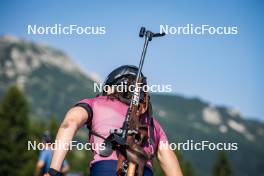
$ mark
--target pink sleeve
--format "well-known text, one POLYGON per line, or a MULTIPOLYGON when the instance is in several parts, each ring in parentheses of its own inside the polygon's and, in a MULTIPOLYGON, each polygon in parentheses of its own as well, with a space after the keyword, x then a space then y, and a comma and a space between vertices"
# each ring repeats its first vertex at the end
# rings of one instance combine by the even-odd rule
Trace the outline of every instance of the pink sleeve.
POLYGON ((93 103, 93 98, 88 98, 86 99, 81 100, 75 104, 77 105, 83 103, 88 104, 91 108, 93 103))
POLYGON ((75 104, 75 106, 79 106, 84 108, 87 112, 88 113, 88 117, 89 117, 86 123, 88 128, 90 128, 93 117, 93 104, 94 98, 89 98, 81 100, 75 104))
POLYGON ((155 129, 155 133, 156 143, 159 144, 161 142, 168 142, 168 140, 166 135, 164 131, 156 119, 157 118, 153 118, 154 122, 155 129))

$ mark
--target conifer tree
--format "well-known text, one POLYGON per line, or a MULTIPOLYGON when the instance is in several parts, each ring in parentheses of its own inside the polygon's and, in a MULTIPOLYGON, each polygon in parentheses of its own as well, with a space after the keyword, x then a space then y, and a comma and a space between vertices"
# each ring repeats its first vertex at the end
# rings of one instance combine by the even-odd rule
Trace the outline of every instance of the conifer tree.
POLYGON ((58 123, 56 118, 54 117, 56 116, 51 116, 51 117, 48 124, 48 129, 50 132, 51 136, 53 140, 54 142, 59 128, 59 123, 58 123))
POLYGON ((29 134, 29 120, 28 116, 29 110, 26 100, 22 93, 15 87, 11 87, 7 92, 0 105, 0 149, 1 147, 0 154, 0 175, 29 175, 32 170, 32 165, 31 152, 27 150, 27 145, 29 134))
POLYGON ((181 152, 177 150, 176 153, 175 151, 178 160, 180 164, 180 166, 184 176, 194 176, 195 174, 194 175, 194 170, 190 162, 185 160, 183 157, 182 153, 181 152))
POLYGON ((230 164, 226 155, 224 151, 220 151, 217 158, 216 162, 213 168, 213 176, 232 176, 233 174, 232 175, 232 170, 230 164))

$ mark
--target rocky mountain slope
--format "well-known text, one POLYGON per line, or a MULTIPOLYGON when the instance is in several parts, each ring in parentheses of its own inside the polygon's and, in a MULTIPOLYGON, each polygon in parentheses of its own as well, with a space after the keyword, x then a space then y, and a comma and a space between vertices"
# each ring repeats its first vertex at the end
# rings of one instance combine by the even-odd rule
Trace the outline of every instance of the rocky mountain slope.
POLYGON ((61 51, 42 44, 38 44, 23 40, 20 40, 12 36, 4 36, 0 38, 0 98, 8 86, 14 84, 18 85, 26 94, 34 116, 45 118, 55 115, 59 118, 62 118, 67 108, 77 101, 84 97, 88 97, 94 95, 93 90, 93 82, 92 78, 87 76, 77 65, 73 63, 69 57, 61 51))
MULTIPOLYGON (((32 111, 32 118, 40 118, 45 119, 55 115, 58 119, 62 119, 64 114, 69 107, 82 98, 96 96, 93 92, 93 79, 82 71, 64 52, 50 47, 46 45, 34 43, 29 41, 18 39, 12 36, 4 36, 0 38, 0 100, 10 85, 16 84, 24 91, 30 104, 32 111)), ((154 108, 154 113, 168 135, 170 142, 185 142, 190 139, 197 143, 206 140, 212 142, 227 142, 238 143, 238 151, 228 151, 227 153, 235 173, 235 175, 244 176, 252 175, 257 176, 264 173, 264 153, 263 149, 264 141, 264 125, 260 122, 246 119, 236 110, 224 107, 216 107, 197 98, 187 98, 183 96, 175 95, 166 95, 152 94, 152 100, 154 108)), ((197 175, 204 176, 210 175, 213 163, 215 159, 217 152, 208 150, 202 151, 183 151, 184 157, 191 161, 197 175)))

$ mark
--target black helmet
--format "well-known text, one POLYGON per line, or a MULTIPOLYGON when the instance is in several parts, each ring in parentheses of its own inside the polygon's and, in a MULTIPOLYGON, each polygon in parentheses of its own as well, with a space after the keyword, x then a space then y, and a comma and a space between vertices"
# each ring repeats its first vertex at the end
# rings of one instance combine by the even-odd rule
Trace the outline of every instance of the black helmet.
MULTIPOLYGON (((132 75, 130 76, 134 76, 136 77, 138 71, 138 67, 137 67, 133 65, 124 65, 122 66, 121 66, 113 70, 107 77, 104 83, 104 85, 111 85, 115 83, 116 81, 117 80, 125 76, 132 75)), ((141 72, 141 76, 144 77, 144 76, 141 72)))
MULTIPOLYGON (((138 72, 138 67, 137 67, 133 65, 123 65, 113 70, 107 77, 103 85, 103 86, 110 85, 110 86, 115 84, 119 84, 120 80, 121 82, 123 78, 125 78, 131 76, 136 78, 136 76, 138 72)), ((141 72, 141 77, 143 77, 143 84, 147 84, 146 79, 142 73, 141 72)), ((103 95, 105 95, 107 93, 103 91, 103 95)))

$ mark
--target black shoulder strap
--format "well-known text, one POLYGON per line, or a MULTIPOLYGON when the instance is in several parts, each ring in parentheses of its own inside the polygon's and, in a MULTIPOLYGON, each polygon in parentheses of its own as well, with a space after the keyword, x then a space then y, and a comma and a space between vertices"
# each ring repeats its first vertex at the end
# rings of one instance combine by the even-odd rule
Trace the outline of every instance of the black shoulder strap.
POLYGON ((93 131, 90 127, 89 131, 89 135, 93 135, 100 138, 105 140, 106 138, 97 132, 95 131, 93 131))
MULTIPOLYGON (((153 118, 152 114, 153 116, 152 105, 150 101, 149 100, 147 114, 147 119, 149 127, 149 132, 150 136, 149 137, 151 147, 152 145, 153 152, 152 150, 152 155, 154 156, 156 155, 156 151, 155 138, 154 133, 155 127, 153 118)), ((150 97, 149 98, 150 100, 150 97)))
POLYGON ((151 144, 153 149, 152 154, 153 155, 155 156, 156 154, 156 147, 155 143, 154 134, 155 127, 153 117, 148 117, 149 121, 149 125, 150 135, 150 144, 151 144))

